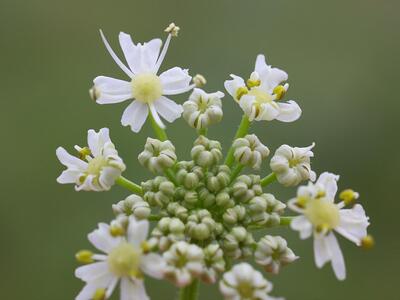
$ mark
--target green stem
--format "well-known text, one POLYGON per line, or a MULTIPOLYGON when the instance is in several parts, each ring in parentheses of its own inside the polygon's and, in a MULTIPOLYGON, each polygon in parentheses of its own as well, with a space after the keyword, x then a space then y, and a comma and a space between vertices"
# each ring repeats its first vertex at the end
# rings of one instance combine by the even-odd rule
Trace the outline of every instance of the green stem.
POLYGON ((151 122, 152 127, 158 139, 162 141, 168 140, 168 137, 164 129, 159 126, 154 119, 154 118, 150 112, 149 114, 149 118, 151 122))
MULTIPOLYGON (((238 138, 244 137, 247 133, 250 127, 251 123, 247 116, 245 115, 243 115, 241 122, 235 135, 234 140, 235 140, 238 138)), ((228 152, 227 156, 224 163, 230 167, 232 166, 234 159, 234 149, 231 145, 231 147, 228 152)))
MULTIPOLYGON (((296 216, 281 216, 279 225, 283 226, 287 226, 290 225, 290 224, 295 217, 296 216)), ((270 227, 263 225, 250 225, 249 224, 248 229, 253 230, 260 230, 265 229, 270 227)))
POLYGON ((195 279, 191 284, 187 286, 180 289, 179 298, 179 300, 197 300, 198 296, 199 279, 195 279))
POLYGON ((140 185, 136 184, 122 176, 121 176, 116 180, 116 184, 117 184, 125 188, 134 193, 139 195, 143 195, 143 191, 140 185))
POLYGON ((166 176, 167 176, 169 180, 173 182, 176 185, 174 186, 178 186, 178 185, 175 175, 174 171, 171 169, 166 169, 164 172, 166 176))
POLYGON ((268 175, 262 179, 260 183, 261 185, 262 186, 266 186, 273 182, 277 179, 275 173, 272 173, 268 175))
POLYGON ((290 224, 295 217, 296 216, 281 216, 280 219, 280 225, 290 225, 290 224))
POLYGON ((199 130, 198 129, 198 134, 201 135, 202 135, 206 137, 207 136, 207 132, 208 132, 207 128, 203 128, 199 130))
POLYGON ((244 167, 244 165, 238 164, 233 168, 230 179, 230 183, 231 182, 237 178, 237 177, 240 173, 244 167))
POLYGON ((159 215, 150 215, 148 218, 149 221, 159 221, 161 218, 161 216, 159 215))

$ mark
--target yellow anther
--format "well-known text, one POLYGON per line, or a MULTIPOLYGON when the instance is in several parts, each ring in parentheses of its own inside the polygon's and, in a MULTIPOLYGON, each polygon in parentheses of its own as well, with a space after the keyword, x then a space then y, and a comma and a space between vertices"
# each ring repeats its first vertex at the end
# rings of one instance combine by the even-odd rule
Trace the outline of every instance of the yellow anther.
POLYGON ((151 249, 150 245, 147 241, 143 241, 141 244, 141 248, 143 252, 144 253, 148 253, 151 249))
POLYGON ((98 288, 100 289, 97 289, 93 295, 93 300, 105 300, 106 298, 106 289, 102 288, 98 288))
POLYGON ((321 190, 319 191, 318 192, 316 196, 316 198, 322 198, 326 196, 326 192, 321 190))
POLYGON ((260 86, 261 82, 260 80, 256 80, 248 79, 246 82, 246 83, 249 88, 256 87, 260 86))
POLYGON ((375 243, 373 236, 369 235, 368 235, 363 238, 362 238, 361 242, 361 246, 363 249, 367 249, 368 250, 374 247, 375 243))
POLYGON ((243 95, 248 94, 249 91, 248 90, 246 87, 241 87, 237 89, 236 94, 236 99, 239 100, 240 100, 243 95))
POLYGON ((173 37, 177 37, 178 35, 178 33, 180 29, 180 27, 176 26, 175 23, 171 23, 164 31, 172 35, 173 37))
POLYGON ((346 204, 344 205, 348 205, 352 203, 358 199, 360 194, 351 189, 345 189, 347 190, 343 190, 339 195, 339 198, 346 204))
POLYGON ((86 156, 91 155, 91 151, 88 147, 84 147, 82 148, 78 151, 79 155, 79 158, 83 160, 87 159, 86 158, 86 156))
POLYGON ((204 86, 207 82, 207 81, 203 75, 199 74, 198 74, 193 77, 193 83, 194 83, 196 87, 200 87, 204 86))
POLYGON ((306 205, 309 199, 306 197, 298 197, 296 203, 296 205, 300 208, 305 208, 306 205))
POLYGON ((111 225, 110 228, 110 234, 115 237, 118 236, 123 236, 125 234, 125 230, 122 226, 116 225, 111 225))
POLYGON ((282 99, 286 92, 286 90, 284 86, 280 85, 279 85, 275 87, 273 91, 273 95, 274 93, 276 97, 276 100, 278 100, 282 99))
POLYGON ((75 256, 76 260, 81 263, 86 264, 93 263, 94 261, 92 257, 93 257, 93 253, 91 251, 87 250, 82 250, 78 252, 77 252, 75 256))
POLYGON ((92 100, 95 101, 100 97, 100 93, 95 87, 94 85, 90 90, 89 88, 89 94, 92 100))

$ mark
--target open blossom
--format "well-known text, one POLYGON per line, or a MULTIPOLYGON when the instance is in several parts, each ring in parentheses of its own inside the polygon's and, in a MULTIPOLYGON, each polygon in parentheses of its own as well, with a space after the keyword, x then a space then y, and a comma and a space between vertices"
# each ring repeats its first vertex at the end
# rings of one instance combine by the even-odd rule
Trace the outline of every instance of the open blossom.
POLYGON ((128 67, 120 60, 112 49, 102 32, 101 35, 104 43, 108 51, 116 63, 126 74, 129 78, 128 81, 102 76, 94 78, 94 87, 91 92, 97 103, 102 104, 112 104, 122 102, 128 100, 133 100, 130 105, 126 108, 122 116, 121 122, 123 126, 130 126, 133 132, 139 132, 148 116, 149 111, 157 124, 161 127, 164 127, 163 123, 160 118, 160 116, 169 122, 172 122, 181 116, 183 111, 182 106, 177 104, 165 96, 181 94, 188 91, 195 86, 190 84, 191 78, 188 74, 188 71, 177 67, 172 68, 158 75, 159 69, 165 57, 172 36, 176 36, 178 27, 174 25, 173 29, 167 28, 169 33, 168 37, 161 51, 162 43, 160 39, 155 39, 143 44, 134 44, 130 35, 122 32, 119 35, 119 42, 128 65, 128 67))
POLYGON ((68 168, 57 178, 57 182, 63 184, 74 183, 77 191, 83 190, 86 191, 104 191, 109 190, 116 180, 126 168, 109 136, 109 128, 102 128, 98 133, 93 130, 89 130, 87 139, 88 143, 88 147, 83 148, 75 146, 79 153, 82 159, 71 155, 62 147, 57 148, 56 154, 60 162, 68 168))
POLYGON ((153 253, 147 253, 144 248, 149 226, 148 220, 137 221, 134 217, 130 217, 126 236, 113 236, 110 232, 110 226, 104 223, 100 223, 97 229, 88 235, 88 238, 93 245, 105 254, 96 254, 86 251, 77 254, 77 257, 84 257, 90 264, 77 268, 75 272, 75 276, 86 282, 85 286, 75 300, 108 299, 114 290, 119 281, 120 283, 120 300, 145 300, 149 299, 146 293, 143 280, 143 273, 158 279, 162 278, 165 263, 160 255, 153 253))
POLYGON ((258 55, 256 61, 254 71, 246 82, 241 77, 231 74, 232 79, 225 81, 225 88, 229 93, 238 103, 250 120, 257 120, 255 121, 265 120, 270 121, 276 119, 283 122, 292 122, 298 119, 301 114, 301 109, 295 101, 291 100, 285 103, 280 101, 286 92, 289 86, 288 84, 280 85, 289 78, 287 73, 277 68, 273 68, 265 63, 265 55, 258 55))
POLYGON ((225 273, 219 285, 220 291, 226 300, 279 300, 268 295, 268 293, 273 289, 273 285, 265 279, 259 271, 255 270, 252 266, 247 263, 241 263, 234 266, 230 271, 225 273))
POLYGON ((302 186, 298 188, 297 197, 289 201, 289 207, 293 210, 302 214, 294 219, 291 223, 292 229, 299 231, 301 239, 306 239, 313 235, 314 237, 314 253, 316 266, 320 268, 330 261, 336 277, 340 280, 344 280, 346 276, 346 270, 343 256, 337 240, 333 232, 335 231, 359 246, 367 235, 367 228, 369 224, 369 219, 366 215, 363 207, 359 204, 354 205, 351 209, 344 209, 345 202, 334 203, 337 190, 337 181, 340 177, 331 173, 326 172, 320 175, 320 176, 315 184, 310 182, 307 186, 302 186))
POLYGON ((296 186, 301 182, 309 179, 314 182, 316 178, 315 172, 311 170, 310 158, 314 156, 313 152, 311 150, 315 145, 314 143, 307 147, 292 147, 287 145, 283 145, 278 148, 275 153, 270 162, 270 166, 272 171, 276 174, 278 182, 285 186, 296 186))

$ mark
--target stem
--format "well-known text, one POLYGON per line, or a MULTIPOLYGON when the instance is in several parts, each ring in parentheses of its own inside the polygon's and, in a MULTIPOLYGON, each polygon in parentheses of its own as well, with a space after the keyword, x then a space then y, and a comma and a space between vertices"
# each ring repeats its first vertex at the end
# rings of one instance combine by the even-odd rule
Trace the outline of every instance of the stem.
POLYGON ((263 178, 260 183, 262 187, 263 186, 266 186, 273 182, 277 179, 276 176, 276 174, 272 172, 272 173, 263 178))
POLYGON ((162 141, 168 140, 168 137, 164 129, 159 126, 154 119, 151 113, 149 113, 149 118, 151 122, 152 127, 158 139, 162 141))
MULTIPOLYGON (((295 217, 296 216, 281 216, 279 225, 283 226, 287 226, 290 225, 290 224, 295 217)), ((254 230, 260 230, 264 229, 269 228, 269 226, 261 225, 251 225, 247 227, 249 228, 247 229, 254 230)))
POLYGON ((207 132, 208 132, 207 128, 203 128, 199 130, 198 129, 198 134, 201 135, 202 135, 206 137, 207 136, 207 132))
MULTIPOLYGON (((238 138, 244 137, 246 135, 251 124, 251 123, 246 115, 243 115, 241 122, 235 135, 234 140, 235 140, 238 138)), ((234 160, 234 150, 232 146, 231 147, 228 152, 227 156, 225 160, 225 164, 231 167, 234 160)))
POLYGON ((231 174, 230 180, 231 182, 237 178, 237 177, 240 173, 244 167, 244 165, 240 164, 239 164, 235 166, 231 174))
POLYGON ((187 286, 180 289, 179 298, 179 300, 197 300, 198 296, 198 292, 199 280, 197 279, 195 279, 191 284, 187 286))
POLYGON ((166 169, 164 172, 166 176, 167 176, 169 180, 173 182, 176 185, 174 186, 178 186, 178 185, 175 175, 174 171, 171 169, 166 169))
POLYGON ((122 176, 121 176, 114 182, 117 184, 121 186, 134 193, 139 195, 143 195, 143 191, 140 185, 136 184, 133 182, 122 176))
POLYGON ((149 221, 159 221, 161 218, 161 216, 159 215, 150 215, 148 218, 149 221))
POLYGON ((295 217, 296 216, 281 216, 280 219, 280 225, 290 225, 290 224, 295 217))

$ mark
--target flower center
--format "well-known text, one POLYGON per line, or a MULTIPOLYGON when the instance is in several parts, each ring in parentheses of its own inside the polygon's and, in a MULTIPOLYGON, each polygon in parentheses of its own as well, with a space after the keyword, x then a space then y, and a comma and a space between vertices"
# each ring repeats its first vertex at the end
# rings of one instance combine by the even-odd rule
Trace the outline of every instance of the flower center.
POLYGON ((107 165, 107 161, 103 156, 99 156, 90 160, 88 163, 87 171, 86 171, 88 174, 97 175, 100 173, 101 169, 107 165))
POLYGON ((240 294, 242 299, 252 299, 253 294, 254 290, 254 288, 252 284, 248 282, 242 282, 238 285, 237 289, 239 293, 240 294))
POLYGON ((133 77, 131 82, 132 94, 134 98, 144 103, 151 103, 156 100, 162 96, 162 86, 160 78, 154 74, 148 73, 146 74, 140 74, 133 77))
POLYGON ((265 103, 269 103, 273 101, 273 99, 271 95, 265 92, 258 88, 252 88, 248 93, 248 95, 251 95, 255 97, 257 102, 260 104, 265 103))
POLYGON ((115 248, 109 253, 108 258, 108 262, 110 271, 116 275, 120 277, 125 276, 137 276, 139 273, 139 268, 140 262, 141 252, 132 245, 126 242, 123 242, 115 248))
POLYGON ((324 199, 316 199, 309 202, 306 207, 305 211, 305 215, 314 226, 318 230, 323 230, 321 229, 330 230, 336 228, 339 224, 340 219, 339 214, 339 208, 332 202, 328 201, 324 199))

